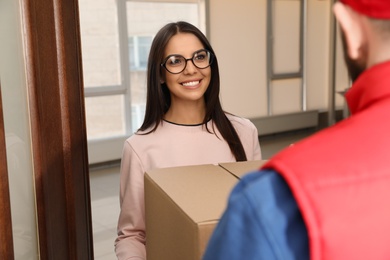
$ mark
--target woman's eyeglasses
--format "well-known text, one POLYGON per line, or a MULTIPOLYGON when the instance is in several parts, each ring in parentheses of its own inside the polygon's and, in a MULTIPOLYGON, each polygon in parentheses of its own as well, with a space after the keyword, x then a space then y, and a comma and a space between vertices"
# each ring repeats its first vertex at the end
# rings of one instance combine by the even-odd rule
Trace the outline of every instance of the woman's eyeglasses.
POLYGON ((178 74, 185 70, 188 61, 191 60, 194 66, 198 68, 199 69, 204 69, 210 66, 212 62, 214 57, 212 53, 207 50, 204 49, 197 51, 194 53, 192 58, 187 59, 185 58, 181 55, 173 54, 175 55, 169 55, 164 61, 161 65, 163 67, 169 72, 173 74, 178 74))

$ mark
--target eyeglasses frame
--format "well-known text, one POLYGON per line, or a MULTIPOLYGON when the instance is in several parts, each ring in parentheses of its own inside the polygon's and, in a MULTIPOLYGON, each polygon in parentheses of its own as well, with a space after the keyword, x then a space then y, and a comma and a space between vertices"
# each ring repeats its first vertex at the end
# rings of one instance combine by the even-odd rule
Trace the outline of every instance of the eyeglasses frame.
POLYGON ((214 54, 208 50, 206 49, 201 49, 194 52, 192 57, 187 59, 183 56, 179 54, 172 54, 168 56, 164 59, 163 63, 160 64, 160 66, 165 68, 167 72, 171 73, 172 74, 179 74, 183 72, 186 69, 188 61, 191 60, 194 66, 199 69, 205 69, 211 66, 211 65, 214 60, 214 54), (169 59, 169 58, 173 56, 180 56, 184 58, 185 64, 184 68, 179 72, 172 72, 166 67, 166 63, 169 59), (196 54, 202 51, 206 51, 209 55, 209 65, 203 68, 199 68, 195 63, 193 59, 195 58, 195 54, 196 54))

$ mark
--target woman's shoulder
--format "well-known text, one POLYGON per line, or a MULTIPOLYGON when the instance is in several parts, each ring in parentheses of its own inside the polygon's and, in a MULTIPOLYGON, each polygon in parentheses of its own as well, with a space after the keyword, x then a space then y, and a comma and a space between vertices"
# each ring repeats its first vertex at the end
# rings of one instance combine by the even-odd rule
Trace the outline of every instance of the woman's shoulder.
POLYGON ((158 128, 156 129, 155 130, 153 125, 152 127, 146 128, 148 129, 140 130, 140 129, 130 135, 126 140, 127 143, 131 145, 140 142, 144 142, 151 138, 154 135, 158 128))
POLYGON ((226 115, 229 120, 240 136, 244 136, 249 135, 247 136, 257 135, 257 129, 253 122, 246 118, 232 114, 228 113, 226 113, 226 115))
POLYGON ((236 127, 237 126, 239 126, 253 128, 255 127, 253 123, 249 119, 232 114, 228 113, 225 113, 230 122, 236 127))

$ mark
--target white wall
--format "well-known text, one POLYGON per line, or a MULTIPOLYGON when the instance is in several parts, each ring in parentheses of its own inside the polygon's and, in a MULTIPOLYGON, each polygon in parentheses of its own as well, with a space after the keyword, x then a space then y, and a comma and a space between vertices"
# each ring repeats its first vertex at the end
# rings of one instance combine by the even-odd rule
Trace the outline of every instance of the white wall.
MULTIPOLYGON (((225 110, 243 116, 251 118, 267 115, 266 41, 266 18, 267 0, 209 0, 210 29, 209 34, 210 40, 218 56, 221 78, 221 98, 225 110)), ((307 83, 307 110, 328 110, 329 87, 330 35, 331 0, 308 0, 307 8, 308 12, 307 21, 306 61, 307 83)), ((274 83, 273 103, 272 108, 275 114, 281 114, 300 111, 299 80, 288 80, 274 83)), ((337 89, 341 90, 347 87, 347 74, 340 54, 338 60, 337 89)), ((290 53, 292 57, 284 56, 286 63, 291 59, 296 59, 296 53, 290 53)), ((343 103, 342 97, 337 97, 337 106, 341 107, 343 103)), ((290 16, 286 13, 285 15, 278 15, 278 19, 285 19, 290 16)), ((276 0, 276 2, 288 2, 294 0, 276 0)), ((278 21, 278 24, 285 24, 291 21, 278 21)))

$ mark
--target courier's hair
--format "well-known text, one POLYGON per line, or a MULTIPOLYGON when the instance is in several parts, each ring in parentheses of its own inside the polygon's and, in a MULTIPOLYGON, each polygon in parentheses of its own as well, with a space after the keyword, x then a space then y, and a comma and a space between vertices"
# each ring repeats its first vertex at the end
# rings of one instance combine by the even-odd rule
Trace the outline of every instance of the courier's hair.
POLYGON ((189 33, 195 35, 203 45, 203 47, 213 54, 214 59, 211 65, 211 77, 210 84, 204 95, 206 107, 206 113, 203 122, 206 126, 208 132, 212 133, 207 127, 206 121, 213 120, 222 137, 227 141, 231 150, 237 161, 245 161, 247 158, 242 144, 236 131, 223 110, 219 99, 220 83, 219 71, 217 58, 212 47, 204 34, 198 28, 191 24, 183 21, 174 23, 170 23, 161 28, 154 38, 151 47, 148 60, 147 73, 147 95, 145 115, 143 123, 138 131, 144 131, 151 128, 146 134, 150 133, 156 130, 163 119, 171 104, 171 99, 169 90, 164 81, 164 72, 161 64, 164 58, 164 51, 170 39, 175 35, 181 33, 189 33))

